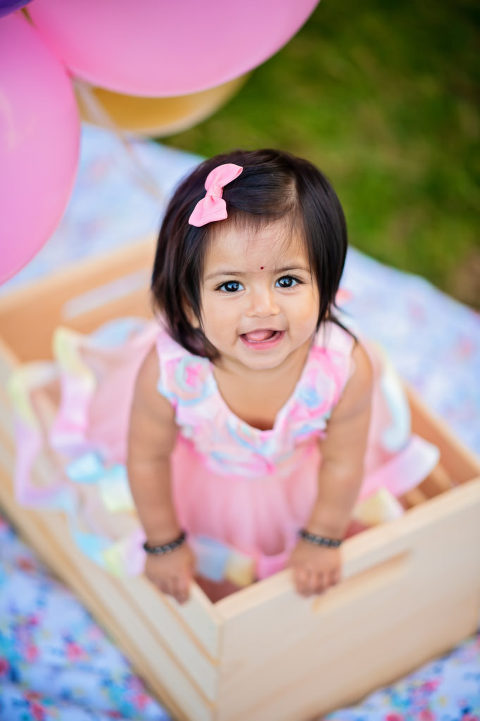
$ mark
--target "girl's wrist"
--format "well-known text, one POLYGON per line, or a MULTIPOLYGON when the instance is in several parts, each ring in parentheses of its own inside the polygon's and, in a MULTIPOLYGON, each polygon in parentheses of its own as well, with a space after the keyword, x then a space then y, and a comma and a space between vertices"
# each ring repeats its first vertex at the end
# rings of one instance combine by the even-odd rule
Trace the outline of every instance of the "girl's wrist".
POLYGON ((304 526, 305 529, 312 533, 329 537, 338 538, 343 538, 347 532, 350 521, 350 517, 343 515, 341 517, 337 518, 331 513, 326 516, 324 507, 317 513, 313 511, 308 521, 304 526))
POLYGON ((180 546, 184 543, 187 537, 187 532, 183 530, 174 538, 170 539, 170 541, 159 544, 152 544, 147 541, 143 544, 143 548, 148 554, 159 555, 163 555, 171 552, 180 546))
POLYGON ((182 530, 178 523, 169 523, 167 524, 161 524, 151 529, 145 529, 146 542, 151 546, 161 545, 169 542, 178 537, 182 530))
POLYGON ((341 545, 343 538, 334 538, 314 533, 305 528, 302 528, 298 531, 298 535, 301 539, 318 546, 329 548, 337 548, 341 545))
POLYGON ((312 534, 329 537, 342 540, 346 533, 348 527, 348 523, 346 524, 322 523, 310 521, 304 525, 304 529, 312 534))

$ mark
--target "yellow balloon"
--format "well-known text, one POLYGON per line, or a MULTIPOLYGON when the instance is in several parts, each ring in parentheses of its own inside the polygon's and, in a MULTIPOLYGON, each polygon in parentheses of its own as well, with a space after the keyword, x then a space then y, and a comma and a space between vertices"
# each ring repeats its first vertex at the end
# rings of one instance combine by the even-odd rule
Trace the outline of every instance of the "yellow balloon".
POLYGON ((113 126, 119 130, 146 136, 166 136, 189 129, 211 115, 236 93, 248 78, 247 74, 219 86, 196 93, 182 96, 157 98, 120 94, 101 88, 94 87, 78 81, 75 82, 75 91, 81 116, 84 121, 103 126, 113 126))

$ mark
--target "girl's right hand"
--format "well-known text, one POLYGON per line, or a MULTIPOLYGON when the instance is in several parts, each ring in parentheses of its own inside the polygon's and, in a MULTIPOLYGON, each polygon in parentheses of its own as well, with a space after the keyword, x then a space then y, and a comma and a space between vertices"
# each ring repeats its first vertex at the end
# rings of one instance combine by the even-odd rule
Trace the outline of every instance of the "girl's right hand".
POLYGON ((144 572, 148 579, 153 583, 164 593, 171 595, 181 604, 185 603, 189 597, 189 586, 194 574, 195 564, 195 555, 192 549, 187 543, 184 543, 172 552, 161 555, 147 554, 144 572))

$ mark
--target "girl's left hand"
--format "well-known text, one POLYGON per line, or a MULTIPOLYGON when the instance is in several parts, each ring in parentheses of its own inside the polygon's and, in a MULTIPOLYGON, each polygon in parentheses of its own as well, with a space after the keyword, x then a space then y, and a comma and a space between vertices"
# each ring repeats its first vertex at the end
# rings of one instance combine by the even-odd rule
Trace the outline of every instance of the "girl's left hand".
POLYGON ((308 596, 324 592, 330 587, 339 583, 341 579, 341 552, 339 548, 333 548, 317 546, 301 538, 293 550, 286 566, 292 568, 293 578, 297 592, 304 596, 308 596))

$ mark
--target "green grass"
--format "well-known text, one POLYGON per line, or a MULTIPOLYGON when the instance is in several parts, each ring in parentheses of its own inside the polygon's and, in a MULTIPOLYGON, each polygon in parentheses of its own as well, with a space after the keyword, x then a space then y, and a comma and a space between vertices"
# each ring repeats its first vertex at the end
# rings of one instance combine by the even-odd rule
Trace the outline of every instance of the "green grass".
POLYGON ((452 296, 480 308, 480 245, 478 241, 478 209, 480 205, 480 123, 478 109, 480 8, 473 0, 417 1, 410 0, 324 0, 293 40, 270 60, 254 71, 240 92, 213 117, 190 130, 161 141, 206 156, 234 148, 281 147, 315 162, 333 182, 345 209, 352 244, 377 259, 404 270, 421 274, 452 296))

